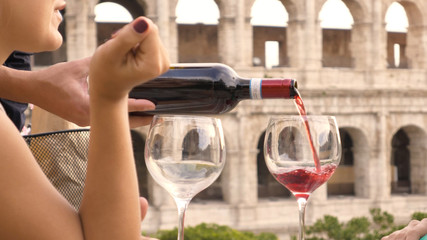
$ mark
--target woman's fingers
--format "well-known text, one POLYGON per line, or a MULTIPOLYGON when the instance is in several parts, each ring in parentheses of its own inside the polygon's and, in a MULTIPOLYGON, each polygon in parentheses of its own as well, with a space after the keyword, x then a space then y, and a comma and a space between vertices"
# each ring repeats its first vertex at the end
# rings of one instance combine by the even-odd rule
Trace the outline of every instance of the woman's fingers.
POLYGON ((124 57, 136 47, 145 37, 149 35, 149 30, 152 24, 151 20, 144 17, 139 17, 129 24, 125 26, 119 31, 115 35, 114 33, 114 38, 107 42, 109 46, 108 50, 111 57, 112 56, 117 56, 119 59, 124 57))
POLYGON ((144 197, 140 197, 141 214, 141 219, 142 221, 145 217, 148 210, 148 202, 144 197))

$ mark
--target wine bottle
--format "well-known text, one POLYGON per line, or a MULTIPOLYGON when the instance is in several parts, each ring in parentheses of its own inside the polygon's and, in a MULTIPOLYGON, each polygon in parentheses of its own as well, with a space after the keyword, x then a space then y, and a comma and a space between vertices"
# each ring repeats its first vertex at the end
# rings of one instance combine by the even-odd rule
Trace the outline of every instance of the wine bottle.
POLYGON ((129 97, 139 99, 146 99, 151 101, 156 105, 156 109, 152 111, 131 113, 135 115, 160 114, 219 114, 231 111, 241 100, 250 99, 282 98, 285 99, 294 98, 298 93, 296 80, 292 79, 263 79, 257 78, 247 79, 239 77, 233 69, 223 64, 177 64, 171 66, 169 71, 158 77, 143 84, 137 86, 130 92, 129 97))

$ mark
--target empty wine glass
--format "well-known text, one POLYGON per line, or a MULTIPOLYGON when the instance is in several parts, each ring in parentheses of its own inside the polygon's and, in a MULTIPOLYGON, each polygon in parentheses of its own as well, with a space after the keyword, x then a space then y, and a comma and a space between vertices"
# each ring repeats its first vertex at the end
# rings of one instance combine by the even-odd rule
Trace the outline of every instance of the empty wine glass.
POLYGON ((329 179, 339 164, 341 153, 341 146, 340 137, 335 117, 331 116, 286 116, 274 117, 270 119, 266 132, 264 146, 265 161, 269 170, 276 180, 293 193, 297 200, 299 209, 299 240, 304 240, 305 214, 305 209, 307 201, 311 193, 329 179))
POLYGON ((218 178, 225 164, 225 148, 222 128, 220 120, 215 118, 195 116, 185 116, 181 115, 173 116, 162 116, 158 115, 153 117, 146 143, 145 152, 145 159, 147 168, 154 180, 162 186, 174 199, 178 209, 179 224, 178 225, 178 240, 183 240, 184 236, 184 222, 185 212, 190 201, 195 195, 210 185, 218 178))

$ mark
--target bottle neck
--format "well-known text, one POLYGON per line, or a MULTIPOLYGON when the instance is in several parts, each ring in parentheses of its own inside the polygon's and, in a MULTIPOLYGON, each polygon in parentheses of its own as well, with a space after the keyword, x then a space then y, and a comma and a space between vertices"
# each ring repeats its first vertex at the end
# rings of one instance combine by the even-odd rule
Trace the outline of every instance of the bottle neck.
POLYGON ((282 98, 283 99, 293 98, 298 94, 296 80, 292 79, 268 79, 252 78, 250 81, 250 95, 251 99, 271 99, 275 98, 278 99, 282 98))

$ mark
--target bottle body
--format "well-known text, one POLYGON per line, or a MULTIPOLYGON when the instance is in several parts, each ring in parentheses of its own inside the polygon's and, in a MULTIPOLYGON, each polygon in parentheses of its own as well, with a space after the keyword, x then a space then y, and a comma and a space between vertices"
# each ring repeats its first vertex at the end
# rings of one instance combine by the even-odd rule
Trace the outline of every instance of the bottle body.
POLYGON ((219 114, 228 112, 234 108, 241 100, 250 99, 261 99, 266 93, 268 99, 272 94, 276 98, 293 98, 297 93, 295 80, 289 79, 264 80, 258 79, 245 79, 240 77, 228 66, 221 64, 179 64, 171 67, 169 71, 157 78, 136 87, 131 91, 129 96, 132 98, 149 100, 156 104, 156 109, 153 111, 133 113, 137 115, 158 114, 219 114), (276 82, 270 85, 265 82, 270 83, 276 82), (278 89, 279 84, 281 89, 278 89))

